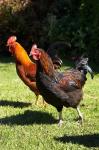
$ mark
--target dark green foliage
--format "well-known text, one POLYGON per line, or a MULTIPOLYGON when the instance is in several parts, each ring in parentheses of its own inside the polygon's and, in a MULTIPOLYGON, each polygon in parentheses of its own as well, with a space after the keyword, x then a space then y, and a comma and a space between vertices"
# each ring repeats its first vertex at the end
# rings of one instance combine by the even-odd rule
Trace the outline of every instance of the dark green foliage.
MULTIPOLYGON (((83 53, 85 53, 89 56, 91 60, 94 60, 94 62, 99 63, 99 53, 98 49, 99 33, 99 3, 97 0, 91 1, 93 0, 57 0, 45 0, 47 1, 41 0, 34 0, 36 1, 28 0, 15 0, 17 1, 10 0, 6 1, 2 0, 0 4, 0 51, 6 51, 7 48, 5 47, 7 38, 11 35, 16 35, 21 44, 27 49, 27 51, 31 48, 32 44, 36 42, 39 46, 44 48, 47 49, 50 44, 55 42, 58 41, 64 41, 71 45, 71 51, 69 54, 73 56, 80 55, 83 53)), ((64 50, 65 55, 68 54, 64 50)))

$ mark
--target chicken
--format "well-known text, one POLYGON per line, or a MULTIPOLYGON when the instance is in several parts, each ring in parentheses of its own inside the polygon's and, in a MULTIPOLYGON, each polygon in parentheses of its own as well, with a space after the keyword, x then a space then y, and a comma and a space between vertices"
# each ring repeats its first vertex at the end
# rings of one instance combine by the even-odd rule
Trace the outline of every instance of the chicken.
POLYGON ((15 59, 16 66, 16 70, 18 75, 20 78, 25 84, 26 85, 30 88, 30 90, 34 92, 36 96, 36 104, 38 99, 39 94, 39 90, 37 88, 35 79, 36 71, 36 64, 31 61, 27 53, 23 47, 17 42, 15 41, 17 40, 16 36, 11 36, 7 41, 7 45, 9 48, 9 50, 15 59))
MULTIPOLYGON (((7 45, 9 48, 9 50, 12 54, 15 59, 16 66, 16 70, 18 75, 20 78, 25 84, 26 85, 30 88, 30 90, 34 92, 36 96, 36 100, 35 104, 37 104, 37 101, 40 94, 39 95, 39 90, 37 89, 35 77, 36 73, 36 64, 32 62, 24 48, 17 42, 16 43, 17 37, 15 36, 11 36, 7 41, 7 45)), ((54 58, 54 68, 58 69, 55 67, 57 64, 57 60, 56 63, 54 58)), ((46 105, 46 104, 43 99, 43 103, 45 107, 46 105)), ((37 46, 35 43, 35 48, 37 48, 37 46)), ((61 62, 60 58, 58 61, 58 62, 60 61, 61 62)))
POLYGON ((62 112, 63 106, 67 107, 71 107, 76 109, 79 115, 79 119, 82 124, 83 120, 83 117, 81 113, 79 108, 80 102, 83 97, 83 91, 82 89, 87 79, 86 76, 87 72, 89 72, 90 73, 92 78, 93 78, 93 73, 91 69, 88 65, 88 58, 81 58, 81 59, 78 63, 77 61, 76 68, 74 69, 72 69, 62 73, 55 70, 51 59, 48 55, 48 54, 43 51, 42 49, 37 48, 36 49, 34 45, 31 50, 30 55, 32 55, 33 59, 36 60, 37 66, 36 80, 37 86, 41 95, 43 96, 45 101, 55 107, 59 113, 59 125, 61 126, 63 121, 62 116, 62 112))

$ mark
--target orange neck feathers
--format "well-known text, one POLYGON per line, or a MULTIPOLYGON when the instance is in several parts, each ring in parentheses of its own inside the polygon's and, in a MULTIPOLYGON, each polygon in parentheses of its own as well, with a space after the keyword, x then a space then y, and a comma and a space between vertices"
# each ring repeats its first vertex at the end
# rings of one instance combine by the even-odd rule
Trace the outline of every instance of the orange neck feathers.
POLYGON ((10 50, 13 51, 13 54, 17 62, 21 63, 22 65, 26 66, 30 65, 30 63, 34 64, 33 63, 30 59, 27 53, 23 47, 17 42, 15 42, 12 46, 11 44, 10 50))
POLYGON ((43 67, 45 73, 50 76, 53 76, 55 71, 54 68, 53 63, 51 59, 48 55, 47 53, 42 50, 41 52, 41 56, 40 61, 43 67))

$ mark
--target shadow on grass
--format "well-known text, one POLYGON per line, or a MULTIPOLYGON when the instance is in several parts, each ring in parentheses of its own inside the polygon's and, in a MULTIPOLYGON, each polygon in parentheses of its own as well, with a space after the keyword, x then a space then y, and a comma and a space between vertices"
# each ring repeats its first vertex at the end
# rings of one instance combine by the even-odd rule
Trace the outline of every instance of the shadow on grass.
POLYGON ((17 108, 17 107, 20 108, 28 107, 32 104, 31 103, 21 102, 15 101, 17 102, 5 100, 0 100, 0 106, 9 106, 17 108))
POLYGON ((56 140, 60 142, 67 143, 78 144, 83 145, 87 147, 99 147, 99 134, 93 134, 91 135, 85 135, 71 136, 64 135, 63 137, 55 137, 55 141, 56 140))
POLYGON ((21 126, 25 125, 38 124, 52 124, 56 123, 56 121, 58 120, 54 119, 52 115, 45 112, 37 111, 32 111, 28 110, 24 112, 24 114, 13 115, 13 116, 2 118, 0 120, 0 124, 3 125, 23 125, 21 126))

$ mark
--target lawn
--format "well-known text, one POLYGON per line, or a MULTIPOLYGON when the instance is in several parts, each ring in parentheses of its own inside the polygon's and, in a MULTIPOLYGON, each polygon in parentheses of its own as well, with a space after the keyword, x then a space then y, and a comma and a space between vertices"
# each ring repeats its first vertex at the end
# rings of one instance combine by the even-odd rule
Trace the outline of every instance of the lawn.
POLYGON ((39 98, 38 105, 35 105, 35 97, 34 93, 29 90, 23 83, 19 78, 16 73, 15 64, 10 62, 5 58, 0 63, 0 150, 99 150, 99 74, 95 74, 94 80, 91 80, 89 73, 87 76, 88 79, 84 88, 84 99, 81 103, 81 110, 84 116, 84 121, 83 125, 79 125, 76 120, 77 116, 77 111, 69 107, 68 109, 64 108, 63 113, 64 122, 62 127, 58 127, 57 123, 58 115, 57 111, 52 105, 47 105, 45 109, 42 104, 42 97, 39 98))

